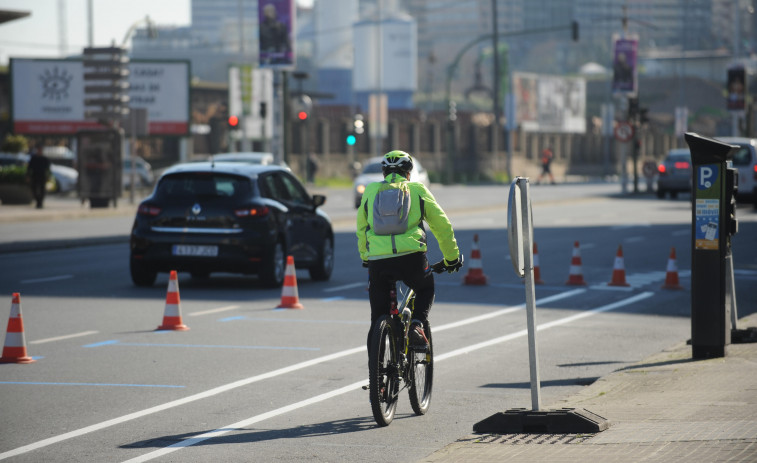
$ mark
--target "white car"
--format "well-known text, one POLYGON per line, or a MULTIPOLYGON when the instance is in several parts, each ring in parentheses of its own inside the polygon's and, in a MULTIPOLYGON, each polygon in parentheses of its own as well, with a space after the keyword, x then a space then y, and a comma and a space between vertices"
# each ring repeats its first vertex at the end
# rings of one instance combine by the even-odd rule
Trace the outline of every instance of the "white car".
MULTIPOLYGON (((231 153, 221 153, 213 155, 207 160, 211 160, 222 162, 236 162, 260 165, 276 165, 275 157, 272 153, 264 152, 235 152, 231 153)), ((290 167, 282 161, 277 164, 288 169, 290 167)))
MULTIPOLYGON (((370 183, 383 181, 384 177, 382 173, 381 162, 384 156, 370 158, 367 162, 363 169, 362 173, 356 177, 353 184, 354 200, 355 208, 360 207, 362 196, 366 186, 370 183)), ((410 182, 420 182, 428 186, 430 182, 427 171, 422 166, 418 158, 413 157, 413 169, 410 175, 410 182)))
MULTIPOLYGON (((135 164, 134 177, 135 175, 135 186, 138 188, 151 188, 156 180, 150 164, 142 158, 137 155, 134 160, 135 164)), ((125 155, 122 160, 123 161, 122 178, 122 184, 124 189, 129 189, 131 184, 131 158, 129 155, 125 155)))
MULTIPOLYGON (((76 190, 78 179, 78 171, 72 168, 54 163, 50 164, 50 171, 56 181, 53 183, 48 182, 48 191, 55 193, 67 193, 76 190)), ((0 165, 26 165, 29 161, 30 155, 23 153, 0 153, 0 165)))

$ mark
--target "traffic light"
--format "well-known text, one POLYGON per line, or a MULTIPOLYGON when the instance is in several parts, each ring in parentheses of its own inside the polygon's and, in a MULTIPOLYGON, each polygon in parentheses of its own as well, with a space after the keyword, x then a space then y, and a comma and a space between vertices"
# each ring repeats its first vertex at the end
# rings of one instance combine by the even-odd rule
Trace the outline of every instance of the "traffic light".
POLYGON ((649 108, 642 107, 640 108, 639 109, 639 119, 641 124, 649 123, 649 119, 648 114, 649 108))
POLYGON ((238 116, 232 115, 228 117, 228 127, 231 129, 237 129, 239 125, 239 120, 238 116))
POLYGON ((457 113, 456 104, 453 100, 449 102, 448 113, 448 117, 449 121, 455 121, 457 118, 457 113))
POLYGON ((355 114, 353 122, 353 132, 358 135, 364 133, 364 122, 362 114, 355 114))
POLYGON ((628 117, 629 121, 633 121, 639 113, 639 101, 637 97, 628 97, 628 117))
POLYGON ((572 39, 575 42, 579 40, 579 25, 578 21, 574 20, 571 23, 572 39))
POLYGON ((346 142, 348 146, 354 146, 356 143, 356 136, 353 134, 348 134, 346 138, 346 142))
POLYGON ((300 110, 297 115, 298 119, 303 122, 306 122, 309 116, 307 111, 303 110, 300 110))

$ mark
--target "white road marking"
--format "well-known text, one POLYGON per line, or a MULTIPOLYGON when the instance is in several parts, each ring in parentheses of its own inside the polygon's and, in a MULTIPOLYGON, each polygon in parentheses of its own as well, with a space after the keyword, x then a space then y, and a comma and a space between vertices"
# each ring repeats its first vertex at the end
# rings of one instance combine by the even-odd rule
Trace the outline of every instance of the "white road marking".
MULTIPOLYGON (((367 384, 368 380, 362 380, 338 389, 258 415, 246 419, 182 441, 129 460, 122 463, 140 463, 149 461, 176 451, 202 442, 206 440, 221 436, 246 428, 251 425, 293 411, 358 389, 367 384)), ((600 313, 616 309, 634 303, 652 296, 653 292, 645 292, 620 301, 597 308, 579 313, 537 326, 537 331, 541 331, 600 313)), ((435 357, 433 361, 438 362, 474 351, 528 335, 525 329, 517 332, 452 351, 435 357)))
POLYGON ((188 316, 198 316, 212 314, 238 309, 240 307, 237 305, 229 305, 231 306, 226 306, 208 310, 189 313, 188 316))
MULTIPOLYGON (((6 459, 46 447, 53 444, 105 429, 156 413, 221 394, 237 388, 326 362, 366 351, 365 345, 313 359, 216 387, 206 391, 139 411, 35 442, 0 454, 0 460, 6 459)), ((576 289, 535 301, 538 305, 577 295, 584 291, 583 289, 576 289)), ((489 313, 478 317, 474 317, 435 328, 436 332, 450 329, 449 325, 461 326, 474 322, 469 320, 475 319, 479 321, 491 318, 489 313)), ((366 381, 362 381, 341 389, 339 394, 361 387, 366 381)), ((522 308, 524 304, 519 306, 507 308, 496 312, 500 315, 522 308)), ((291 410, 292 405, 278 410, 278 414, 285 413, 291 410)), ((264 415, 268 417, 276 416, 276 410, 264 415)), ((316 397, 334 397, 333 392, 316 397)), ((312 403, 317 398, 312 398, 305 402, 312 403)), ((317 401, 326 400, 323 398, 317 401)))
POLYGON ((35 283, 46 282, 56 281, 69 279, 73 278, 73 275, 58 275, 60 276, 55 276, 42 278, 30 279, 20 281, 21 284, 35 283))
POLYGON ((76 333, 72 334, 49 338, 32 341, 29 342, 29 344, 40 344, 57 341, 80 337, 86 336, 99 333, 96 331, 86 331, 84 332, 76 333))
POLYGON ((367 277, 365 282, 355 283, 334 287, 329 288, 322 290, 325 292, 332 292, 341 291, 341 290, 354 288, 361 287, 367 287, 368 283, 367 277))

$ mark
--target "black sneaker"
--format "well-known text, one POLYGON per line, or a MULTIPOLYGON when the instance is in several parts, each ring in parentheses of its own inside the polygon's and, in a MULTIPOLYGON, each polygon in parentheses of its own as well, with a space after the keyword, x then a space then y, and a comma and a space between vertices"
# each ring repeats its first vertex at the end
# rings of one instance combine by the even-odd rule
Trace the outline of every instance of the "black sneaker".
POLYGON ((419 322, 413 322, 410 328, 409 333, 409 340, 410 346, 413 350, 420 351, 424 351, 429 349, 429 343, 422 326, 419 322))

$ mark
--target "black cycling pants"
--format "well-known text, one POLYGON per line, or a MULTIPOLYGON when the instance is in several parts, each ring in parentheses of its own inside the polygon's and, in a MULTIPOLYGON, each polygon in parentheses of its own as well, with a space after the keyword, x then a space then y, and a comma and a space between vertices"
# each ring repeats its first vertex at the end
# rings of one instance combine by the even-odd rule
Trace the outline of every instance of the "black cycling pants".
POLYGON ((396 257, 369 261, 369 296, 371 308, 371 327, 381 315, 389 313, 391 301, 390 292, 396 281, 401 281, 416 292, 416 296, 413 318, 425 323, 434 300, 435 289, 433 273, 425 274, 429 265, 424 251, 396 257))

